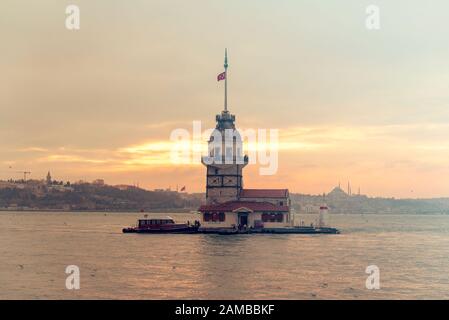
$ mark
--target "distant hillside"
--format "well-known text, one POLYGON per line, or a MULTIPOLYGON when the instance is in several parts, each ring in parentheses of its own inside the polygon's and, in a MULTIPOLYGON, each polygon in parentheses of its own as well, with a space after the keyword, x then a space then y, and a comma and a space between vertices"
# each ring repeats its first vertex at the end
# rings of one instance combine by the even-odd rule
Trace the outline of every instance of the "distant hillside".
MULTIPOLYGON (((139 210, 164 212, 175 211, 189 211, 196 210, 205 200, 205 195, 201 193, 194 194, 180 193, 174 191, 164 190, 150 191, 131 186, 111 186, 103 184, 89 183, 66 184, 54 182, 48 185, 41 181, 29 181, 20 183, 6 182, 0 183, 0 210, 43 210, 86 211, 141 211, 139 210)), ((429 199, 405 199, 383 198, 371 198, 364 195, 349 195, 340 188, 336 187, 324 197, 320 195, 308 195, 291 193, 292 207, 297 213, 317 213, 324 201, 330 209, 330 213, 361 213, 368 214, 375 213, 410 214, 449 214, 449 198, 429 199)))
POLYGON ((320 205, 325 202, 329 208, 331 213, 360 213, 367 214, 376 213, 409 214, 449 214, 449 198, 421 199, 405 199, 383 198, 371 198, 364 195, 348 195, 339 191, 329 193, 326 197, 313 195, 291 194, 292 206, 297 212, 308 212, 312 213, 317 212, 320 205))
POLYGON ((34 189, 28 188, 21 189, 17 188, 8 188, 0 189, 0 208, 7 208, 37 209, 72 210, 90 210, 133 211, 137 211, 142 209, 146 211, 190 210, 194 210, 198 208, 202 199, 201 195, 189 195, 172 191, 149 191, 135 187, 120 188, 112 186, 104 185, 87 184, 77 184, 71 185, 71 191, 63 191, 50 189, 37 192, 34 189))

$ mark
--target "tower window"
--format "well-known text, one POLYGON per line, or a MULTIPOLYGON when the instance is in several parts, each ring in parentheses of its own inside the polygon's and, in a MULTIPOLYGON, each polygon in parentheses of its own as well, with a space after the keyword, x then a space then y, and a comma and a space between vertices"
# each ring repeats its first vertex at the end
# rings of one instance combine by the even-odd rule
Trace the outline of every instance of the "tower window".
POLYGON ((262 221, 265 222, 283 222, 283 216, 285 216, 281 213, 266 213, 262 214, 262 221))
POLYGON ((215 213, 210 212, 206 212, 205 214, 204 212, 204 221, 210 222, 208 221, 217 222, 221 222, 225 221, 225 213, 223 212, 218 212, 220 213, 215 212, 215 213))

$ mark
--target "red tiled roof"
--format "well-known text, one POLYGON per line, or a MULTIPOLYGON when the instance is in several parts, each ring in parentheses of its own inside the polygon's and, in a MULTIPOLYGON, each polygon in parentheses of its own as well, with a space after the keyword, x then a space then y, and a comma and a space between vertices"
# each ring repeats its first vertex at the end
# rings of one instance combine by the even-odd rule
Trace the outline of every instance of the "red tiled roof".
POLYGON ((283 212, 288 212, 289 208, 288 206, 278 206, 271 203, 266 202, 236 201, 230 201, 221 204, 209 205, 202 205, 199 209, 200 212, 228 212, 236 210, 241 208, 245 208, 254 211, 260 211, 283 212))
POLYGON ((242 198, 286 198, 288 195, 288 189, 243 189, 240 194, 241 199, 242 198))

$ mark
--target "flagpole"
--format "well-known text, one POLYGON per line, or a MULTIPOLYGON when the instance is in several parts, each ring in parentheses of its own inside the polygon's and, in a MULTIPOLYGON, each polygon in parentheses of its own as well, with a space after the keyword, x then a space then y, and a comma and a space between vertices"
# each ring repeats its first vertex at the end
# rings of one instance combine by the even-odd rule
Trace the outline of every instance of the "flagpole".
POLYGON ((227 77, 228 79, 227 74, 228 63, 227 60, 227 47, 225 50, 225 58, 224 62, 225 74, 225 89, 224 106, 224 111, 227 112, 227 77))

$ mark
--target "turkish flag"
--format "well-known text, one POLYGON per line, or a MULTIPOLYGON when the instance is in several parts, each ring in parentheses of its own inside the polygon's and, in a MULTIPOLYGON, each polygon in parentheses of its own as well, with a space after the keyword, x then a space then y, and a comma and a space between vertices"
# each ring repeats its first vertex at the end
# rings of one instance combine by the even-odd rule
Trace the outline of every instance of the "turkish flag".
POLYGON ((217 76, 217 81, 225 80, 226 78, 226 72, 224 72, 220 74, 217 76))

